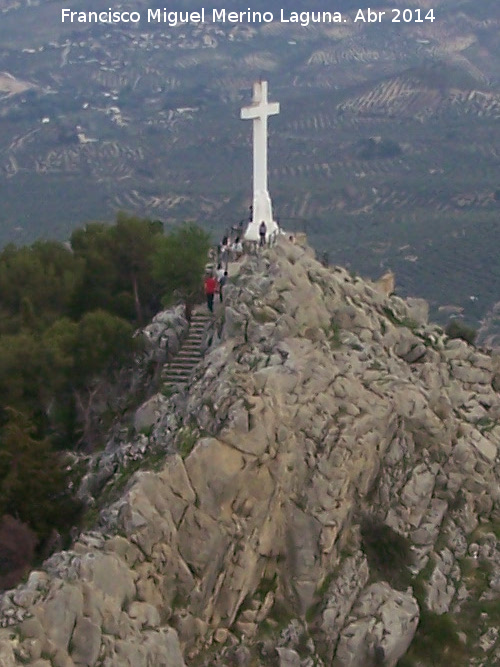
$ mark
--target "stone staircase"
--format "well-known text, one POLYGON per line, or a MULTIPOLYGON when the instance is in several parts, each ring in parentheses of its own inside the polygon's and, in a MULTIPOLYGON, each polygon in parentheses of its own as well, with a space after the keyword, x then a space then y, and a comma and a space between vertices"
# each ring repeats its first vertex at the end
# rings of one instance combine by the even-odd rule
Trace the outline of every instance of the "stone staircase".
POLYGON ((162 378, 164 387, 172 389, 181 389, 188 383, 195 368, 200 361, 204 352, 202 347, 206 332, 212 320, 209 314, 203 310, 193 312, 188 334, 177 354, 165 367, 162 374, 162 378))

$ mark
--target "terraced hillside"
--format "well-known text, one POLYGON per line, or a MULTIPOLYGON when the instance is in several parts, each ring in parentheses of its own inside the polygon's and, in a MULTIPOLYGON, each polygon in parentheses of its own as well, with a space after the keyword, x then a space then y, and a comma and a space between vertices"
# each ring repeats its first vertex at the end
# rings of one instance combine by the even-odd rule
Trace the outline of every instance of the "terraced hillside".
MULTIPOLYGON (((39 236, 67 236, 73 226, 91 218, 111 219, 118 208, 175 223, 187 218, 197 220, 218 235, 229 225, 246 217, 251 193, 251 126, 239 120, 239 107, 249 101, 252 81, 263 75, 269 80, 271 96, 281 102, 281 114, 270 122, 270 187, 276 213, 287 229, 306 229, 311 243, 329 253, 330 260, 347 264, 355 271, 373 276, 393 267, 401 294, 418 294, 429 300, 436 316, 443 318, 441 307, 452 306, 467 319, 478 322, 498 299, 500 280, 498 263, 500 191, 500 5, 492 1, 447 0, 377 3, 343 1, 335 4, 345 22, 302 25, 282 22, 225 24, 209 22, 172 27, 142 21, 136 27, 60 23, 61 3, 12 3, 2 0, 0 30, 0 192, 2 196, 0 242, 24 242, 39 236), (393 8, 428 11, 432 3, 434 21, 392 23, 393 8), (375 25, 354 20, 360 7, 369 6, 386 11, 386 19, 375 25)), ((291 11, 294 3, 257 3, 251 8, 291 11)), ((146 12, 146 2, 124 2, 122 8, 146 12)), ((194 9, 193 1, 171 3, 171 9, 194 9)), ((315 10, 332 9, 323 0, 315 10)), ((226 2, 228 11, 239 3, 226 2)))

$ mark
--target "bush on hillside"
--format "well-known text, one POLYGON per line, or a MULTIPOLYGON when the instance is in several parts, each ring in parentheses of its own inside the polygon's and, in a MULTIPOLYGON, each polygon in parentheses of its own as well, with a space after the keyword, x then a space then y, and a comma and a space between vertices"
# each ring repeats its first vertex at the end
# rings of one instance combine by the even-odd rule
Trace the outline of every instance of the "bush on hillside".
POLYGON ((0 520, 0 590, 5 590, 15 586, 22 578, 30 566, 33 559, 37 542, 37 538, 34 532, 25 524, 9 515, 3 515, 0 520))
POLYGON ((445 332, 448 337, 452 339, 461 339, 472 345, 474 345, 477 336, 477 332, 474 328, 467 325, 460 321, 461 320, 454 319, 446 326, 445 332))
POLYGON ((362 548, 365 553, 373 576, 385 580, 395 588, 401 590, 408 586, 411 576, 408 568, 413 564, 413 557, 410 542, 407 538, 393 530, 390 526, 372 517, 365 517, 361 525, 362 548))

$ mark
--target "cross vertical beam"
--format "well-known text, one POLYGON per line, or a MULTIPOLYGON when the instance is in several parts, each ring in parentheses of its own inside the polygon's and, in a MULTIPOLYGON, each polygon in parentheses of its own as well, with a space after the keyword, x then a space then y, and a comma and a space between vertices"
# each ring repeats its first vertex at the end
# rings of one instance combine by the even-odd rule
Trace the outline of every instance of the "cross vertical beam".
POLYGON ((273 219, 271 202, 268 189, 267 147, 268 143, 268 116, 279 114, 279 103, 269 103, 268 98, 268 86, 267 81, 254 82, 253 93, 253 101, 251 105, 241 109, 241 120, 253 120, 253 216, 245 234, 246 239, 255 241, 259 239, 259 227, 262 221, 266 222, 267 236, 272 234, 279 228, 273 219))

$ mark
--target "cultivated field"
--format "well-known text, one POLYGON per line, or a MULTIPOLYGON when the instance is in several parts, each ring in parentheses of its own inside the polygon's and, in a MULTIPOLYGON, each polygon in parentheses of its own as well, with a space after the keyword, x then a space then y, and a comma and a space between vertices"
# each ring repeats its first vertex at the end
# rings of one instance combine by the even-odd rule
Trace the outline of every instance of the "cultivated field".
MULTIPOLYGON (((60 23, 61 1, 45 4, 0 2, 0 191, 2 198, 0 242, 26 242, 41 236, 67 237, 73 227, 90 219, 112 219, 118 208, 164 220, 168 225, 192 218, 218 235, 229 225, 247 217, 251 193, 251 124, 239 121, 239 108, 250 100, 251 83, 260 76, 269 79, 271 97, 281 102, 281 114, 270 121, 270 187, 276 214, 288 229, 307 229, 310 241, 333 261, 349 264, 353 271, 375 276, 390 267, 396 271, 398 290, 430 299, 434 316, 444 321, 450 307, 475 323, 499 300, 500 124, 500 5, 492 1, 392 2, 389 7, 434 8, 435 21, 368 24, 353 22, 358 7, 371 4, 348 1, 337 3, 346 23, 303 26, 276 22, 262 25, 209 23, 176 27, 143 23, 134 28, 60 23)), ((123 2, 123 8, 145 10, 147 4, 123 2)), ((172 8, 193 5, 178 1, 172 8)))

